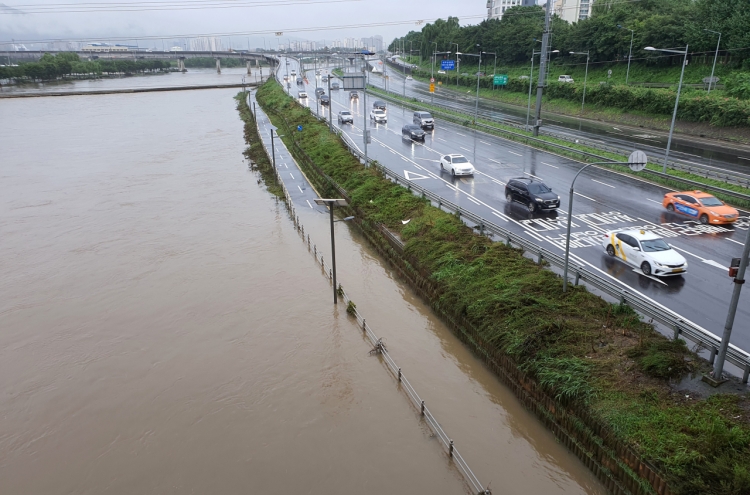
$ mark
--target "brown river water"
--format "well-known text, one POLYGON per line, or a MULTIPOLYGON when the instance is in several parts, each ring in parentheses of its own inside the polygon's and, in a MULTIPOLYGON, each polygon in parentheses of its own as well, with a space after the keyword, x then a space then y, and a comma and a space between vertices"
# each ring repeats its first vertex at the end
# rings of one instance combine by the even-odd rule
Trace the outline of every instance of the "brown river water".
MULTIPOLYGON (((234 89, 0 100, 0 362, 0 494, 161 494, 166 493, 467 494, 467 485, 407 399, 341 306, 333 307, 330 285, 298 236, 283 207, 268 194, 243 159, 242 125, 235 110, 234 89)), ((482 482, 498 494, 604 494, 602 486, 428 310, 346 223, 336 223, 338 278, 376 333, 384 337, 392 354, 482 482)), ((327 216, 309 211, 301 220, 326 254, 329 230, 327 216)))

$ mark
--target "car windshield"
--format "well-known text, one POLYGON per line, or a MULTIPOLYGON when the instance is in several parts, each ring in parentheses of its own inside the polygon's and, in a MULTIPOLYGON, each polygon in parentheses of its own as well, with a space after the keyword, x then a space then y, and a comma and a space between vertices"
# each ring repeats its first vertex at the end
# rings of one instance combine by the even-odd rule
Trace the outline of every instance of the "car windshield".
POLYGON ((712 206, 723 206, 723 203, 721 201, 714 197, 705 197, 699 199, 703 206, 711 207, 712 206))
POLYGON ((671 248, 664 240, 659 238, 660 239, 641 240, 641 245, 644 252, 654 252, 670 250, 671 248))
POLYGON ((461 156, 454 156, 452 159, 452 163, 468 163, 468 161, 465 157, 461 156))
POLYGON ((431 114, 427 113, 422 113, 421 116, 421 118, 425 119, 432 118, 431 114))
POLYGON ((382 115, 385 113, 381 110, 373 110, 373 113, 377 115, 382 115))
POLYGON ((348 111, 343 111, 339 113, 343 116, 347 116, 352 114, 348 111))
POLYGON ((551 191, 546 185, 539 183, 531 183, 527 185, 529 192, 533 194, 539 194, 551 192, 551 191))

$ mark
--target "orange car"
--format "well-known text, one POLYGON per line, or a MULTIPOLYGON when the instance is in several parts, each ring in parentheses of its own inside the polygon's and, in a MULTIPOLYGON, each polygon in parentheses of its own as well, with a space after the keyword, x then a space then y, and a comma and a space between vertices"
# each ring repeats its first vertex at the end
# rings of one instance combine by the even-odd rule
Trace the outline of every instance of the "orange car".
POLYGON ((736 209, 727 205, 710 194, 709 194, 697 190, 693 191, 675 192, 665 194, 663 201, 663 205, 669 212, 675 212, 696 218, 703 224, 723 224, 732 223, 737 220, 739 215, 736 209))

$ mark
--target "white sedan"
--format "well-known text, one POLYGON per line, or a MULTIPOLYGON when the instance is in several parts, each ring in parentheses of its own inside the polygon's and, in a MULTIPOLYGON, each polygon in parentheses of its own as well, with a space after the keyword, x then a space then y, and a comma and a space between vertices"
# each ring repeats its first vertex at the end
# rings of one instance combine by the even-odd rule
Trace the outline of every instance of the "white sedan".
POLYGON ((386 113, 382 110, 378 109, 373 109, 370 113, 370 119, 372 120, 376 123, 380 123, 384 124, 387 123, 387 117, 386 113))
POLYGON ((660 237, 649 231, 643 230, 622 230, 607 233, 602 245, 609 256, 617 257, 624 262, 640 269, 644 275, 652 275, 661 277, 681 275, 687 271, 687 262, 684 257, 675 250, 660 237))
POLYGON ((441 171, 450 171, 452 176, 473 175, 475 171, 473 166, 463 155, 457 154, 450 154, 441 157, 440 163, 441 171))

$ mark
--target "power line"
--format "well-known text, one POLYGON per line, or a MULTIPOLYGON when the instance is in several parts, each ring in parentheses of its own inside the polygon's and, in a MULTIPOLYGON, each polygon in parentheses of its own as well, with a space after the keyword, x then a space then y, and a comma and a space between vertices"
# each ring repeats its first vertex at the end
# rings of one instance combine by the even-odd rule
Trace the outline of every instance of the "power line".
MULTIPOLYGON (((139 12, 173 10, 225 9, 236 8, 274 7, 278 6, 354 2, 360 2, 364 0, 282 0, 278 1, 264 0, 256 2, 238 2, 221 0, 217 1, 207 0, 198 0, 190 2, 177 2, 173 1, 161 2, 143 2, 103 4, 93 4, 87 8, 81 4, 74 7, 62 8, 58 6, 37 6, 31 10, 14 8, 0 11, 0 15, 10 15, 76 13, 123 12, 139 12)), ((63 5, 74 5, 72 4, 59 4, 63 5)))

